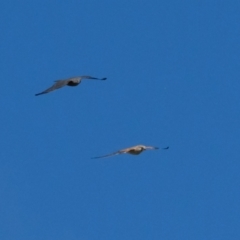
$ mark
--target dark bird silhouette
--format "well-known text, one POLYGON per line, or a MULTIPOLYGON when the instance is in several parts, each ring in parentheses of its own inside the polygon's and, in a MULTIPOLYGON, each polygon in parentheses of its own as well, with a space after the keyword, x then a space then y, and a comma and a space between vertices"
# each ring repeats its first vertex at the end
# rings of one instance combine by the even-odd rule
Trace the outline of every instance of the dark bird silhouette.
MULTIPOLYGON (((113 153, 106 155, 98 157, 93 157, 93 159, 99 158, 103 158, 112 156, 122 154, 129 153, 127 154, 137 155, 141 153, 145 150, 155 150, 160 149, 157 147, 141 145, 137 145, 135 146, 123 149, 113 153)), ((168 147, 164 148, 160 148, 162 149, 165 150, 170 148, 168 147)))
POLYGON ((68 79, 62 80, 56 80, 54 85, 42 92, 35 94, 35 96, 36 96, 48 93, 52 91, 56 90, 65 86, 76 86, 80 84, 83 79, 101 80, 105 80, 108 78, 99 78, 88 76, 81 76, 77 77, 73 77, 68 79))

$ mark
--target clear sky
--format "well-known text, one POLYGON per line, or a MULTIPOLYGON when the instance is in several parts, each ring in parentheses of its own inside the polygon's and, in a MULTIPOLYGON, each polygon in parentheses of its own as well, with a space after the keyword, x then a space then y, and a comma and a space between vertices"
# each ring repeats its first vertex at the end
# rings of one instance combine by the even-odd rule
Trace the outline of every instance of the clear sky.
POLYGON ((0 52, 1 101, 0 194, 0 240, 7 240, 100 240, 143 240, 147 239, 182 240, 190 239, 199 240, 240 240, 240 159, 239 155, 240 133, 240 0, 185 0, 181 1, 173 0, 90 0, 48 1, 13 0, 0 2, 0 52), (79 75, 91 75, 97 77, 108 77, 107 82, 84 80, 77 88, 68 87, 37 97, 33 95, 53 85, 53 81, 79 75), (138 156, 122 155, 104 159, 90 159, 127 147, 139 144, 151 145, 161 147, 171 146, 167 151, 147 151, 138 156))

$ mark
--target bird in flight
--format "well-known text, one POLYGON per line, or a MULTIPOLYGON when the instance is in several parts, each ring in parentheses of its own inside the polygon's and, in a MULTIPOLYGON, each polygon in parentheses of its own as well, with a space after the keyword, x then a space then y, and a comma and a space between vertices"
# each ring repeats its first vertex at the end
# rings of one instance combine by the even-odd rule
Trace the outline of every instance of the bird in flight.
POLYGON ((76 86, 80 84, 83 79, 101 80, 105 80, 108 78, 99 78, 88 76, 80 76, 78 77, 73 77, 68 79, 62 80, 56 80, 54 85, 42 92, 35 94, 35 96, 42 95, 40 94, 45 94, 50 92, 56 90, 65 86, 76 86))
MULTIPOLYGON (((155 150, 160 149, 157 147, 141 145, 137 145, 135 146, 123 149, 113 153, 106 155, 97 157, 93 157, 93 159, 99 158, 103 158, 112 156, 122 154, 129 153, 127 154, 137 155, 141 153, 145 150, 155 150)), ((166 150, 167 149, 169 149, 169 147, 165 147, 167 148, 160 148, 166 150)))

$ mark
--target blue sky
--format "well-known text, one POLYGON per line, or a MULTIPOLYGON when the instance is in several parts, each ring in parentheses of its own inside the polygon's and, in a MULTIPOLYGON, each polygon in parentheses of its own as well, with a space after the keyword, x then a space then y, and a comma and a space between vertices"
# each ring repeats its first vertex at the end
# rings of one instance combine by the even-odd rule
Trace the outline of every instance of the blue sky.
POLYGON ((155 0, 141 1, 133 0, 112 1, 108 0, 68 1, 23 1, 2 1, 0 9, 1 92, 0 96, 1 108, 0 195, 0 239, 36 240, 117 239, 135 240, 153 239, 236 240, 240 238, 240 208, 239 145, 240 127, 240 62, 239 1, 204 0, 198 1, 155 0), (68 87, 36 98, 34 94, 46 89, 57 79, 62 79, 79 75, 89 75, 109 78, 106 82, 84 80, 77 88, 68 87), (170 146, 169 151, 147 151, 138 156, 123 155, 105 159, 90 159, 96 156, 107 154, 137 144, 153 145, 161 147, 170 146))

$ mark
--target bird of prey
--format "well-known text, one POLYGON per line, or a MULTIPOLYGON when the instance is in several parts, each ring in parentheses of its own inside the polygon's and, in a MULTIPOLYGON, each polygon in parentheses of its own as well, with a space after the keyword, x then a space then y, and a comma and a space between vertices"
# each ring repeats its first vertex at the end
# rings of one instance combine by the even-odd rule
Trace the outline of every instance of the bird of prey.
POLYGON ((100 80, 105 80, 108 78, 99 78, 88 76, 80 76, 76 77, 73 77, 68 79, 62 80, 56 80, 54 85, 42 92, 35 94, 35 96, 42 95, 40 94, 45 94, 55 90, 61 88, 65 86, 76 86, 80 84, 83 79, 87 79, 100 80))
MULTIPOLYGON (((113 153, 106 155, 92 158, 94 159, 99 158, 103 158, 112 156, 122 154, 129 153, 127 154, 137 155, 144 151, 145 150, 155 150, 160 149, 157 147, 141 145, 137 145, 135 146, 123 149, 113 153)), ((170 147, 165 147, 167 148, 160 148, 166 150, 170 147)))

